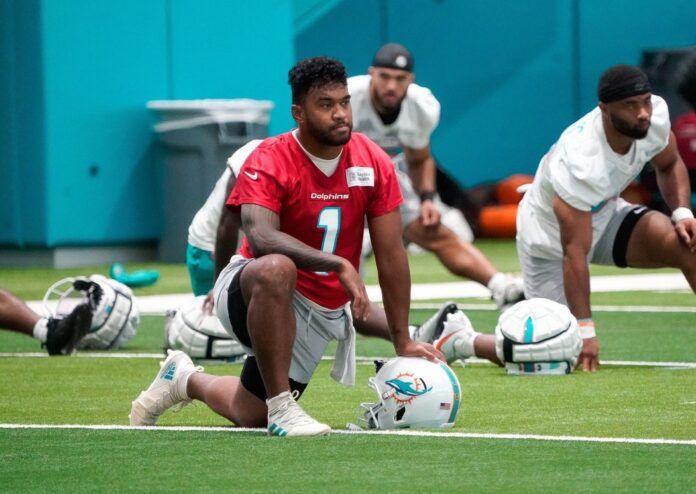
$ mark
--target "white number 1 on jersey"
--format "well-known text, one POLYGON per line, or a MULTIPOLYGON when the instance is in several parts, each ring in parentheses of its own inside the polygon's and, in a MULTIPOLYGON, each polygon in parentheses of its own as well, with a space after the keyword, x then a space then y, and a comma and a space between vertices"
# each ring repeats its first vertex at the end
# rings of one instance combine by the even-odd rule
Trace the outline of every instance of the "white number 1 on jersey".
MULTIPOLYGON (((335 252, 338 238, 338 234, 340 230, 341 214, 341 209, 338 207, 325 207, 320 213, 316 227, 324 230, 324 236, 322 242, 321 251, 332 254, 335 252)), ((315 272, 318 274, 323 275, 327 275, 327 272, 315 272)))

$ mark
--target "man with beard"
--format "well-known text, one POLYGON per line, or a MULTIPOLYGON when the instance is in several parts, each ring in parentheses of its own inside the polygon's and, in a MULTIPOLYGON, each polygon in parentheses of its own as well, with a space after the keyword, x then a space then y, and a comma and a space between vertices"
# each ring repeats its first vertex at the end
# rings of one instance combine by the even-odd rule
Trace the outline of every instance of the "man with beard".
POLYGON ((292 91, 292 114, 299 128, 262 142, 244 162, 227 205, 233 210, 239 210, 245 237, 241 248, 218 277, 214 289, 214 307, 223 325, 245 348, 248 354, 240 377, 221 377, 202 373, 183 352, 170 352, 154 382, 133 403, 130 416, 131 425, 153 425, 165 409, 197 399, 241 427, 266 426, 270 436, 312 436, 329 434, 330 427, 313 419, 295 402, 304 391, 329 342, 339 340, 331 376, 345 384, 355 383, 355 333, 351 319, 366 320, 370 304, 365 287, 358 273, 365 216, 372 235, 387 321, 396 355, 445 359, 431 344, 415 342, 409 338, 410 273, 402 241, 398 208, 402 200, 393 166, 384 152, 362 134, 351 135, 352 115, 345 70, 340 62, 322 56, 301 61, 288 74, 292 91))
POLYGON ((682 271, 692 289, 696 292, 696 221, 689 207, 690 189, 686 168, 678 152, 665 101, 652 93, 648 78, 639 68, 619 64, 603 72, 598 85, 598 107, 567 128, 549 152, 542 158, 533 183, 521 202, 517 219, 517 248, 523 271, 526 298, 544 297, 566 304, 579 321, 584 344, 578 363, 585 371, 596 371, 599 365, 599 346, 590 306, 590 288, 588 263, 643 268, 674 267, 682 271), (673 212, 671 218, 642 206, 631 204, 618 197, 625 187, 633 181, 647 162, 651 162, 656 171, 660 191, 673 212))
POLYGON ((391 43, 383 46, 376 54, 367 75, 351 77, 348 81, 355 116, 355 130, 365 134, 380 145, 393 158, 404 200, 401 211, 404 238, 428 251, 433 252, 448 270, 454 274, 471 279, 487 287, 499 310, 523 298, 522 281, 499 272, 481 251, 460 237, 449 227, 442 222, 440 208, 445 207, 436 196, 436 165, 430 149, 430 136, 439 122, 440 105, 429 89, 415 84, 413 57, 403 45, 391 43))

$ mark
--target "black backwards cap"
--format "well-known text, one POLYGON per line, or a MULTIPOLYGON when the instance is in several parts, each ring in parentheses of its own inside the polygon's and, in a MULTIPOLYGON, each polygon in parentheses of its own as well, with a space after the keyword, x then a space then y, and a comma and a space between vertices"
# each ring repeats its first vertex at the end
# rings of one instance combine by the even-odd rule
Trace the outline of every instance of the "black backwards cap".
POLYGON ((599 81, 597 93, 600 101, 604 103, 609 103, 633 96, 650 92, 652 91, 650 83, 646 74, 640 69, 636 67, 628 65, 616 65, 606 70, 602 75, 599 81))
POLYGON ((374 57, 372 64, 373 67, 378 67, 405 70, 409 72, 413 72, 413 58, 408 50, 402 45, 394 43, 390 43, 381 47, 374 57))

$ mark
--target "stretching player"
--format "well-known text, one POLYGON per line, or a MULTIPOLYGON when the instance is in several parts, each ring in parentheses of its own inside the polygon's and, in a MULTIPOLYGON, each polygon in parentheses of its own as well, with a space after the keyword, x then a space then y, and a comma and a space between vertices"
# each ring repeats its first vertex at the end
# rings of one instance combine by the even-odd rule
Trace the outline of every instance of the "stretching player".
POLYGON ((678 152, 674 135, 671 131, 667 105, 661 97, 652 94, 648 78, 639 68, 620 65, 609 68, 600 78, 598 88, 599 106, 565 130, 551 150, 542 158, 533 183, 521 202, 517 219, 517 248, 523 272, 526 297, 544 297, 566 304, 579 321, 584 340, 579 362, 585 371, 596 371, 599 365, 599 346, 590 306, 590 288, 588 263, 648 268, 673 267, 681 270, 691 287, 696 293, 696 221, 689 207, 690 191, 687 171, 678 152), (651 162, 656 171, 660 191, 673 212, 671 218, 642 206, 631 204, 618 197, 625 187, 634 180, 647 162, 651 162))
POLYGON ((50 355, 68 355, 72 353, 80 339, 86 334, 90 327, 92 320, 92 312, 88 304, 81 304, 75 307, 72 312, 63 318, 43 317, 33 311, 23 301, 13 294, 5 290, 0 289, 0 328, 28 335, 40 341, 50 355))
POLYGON ((368 217, 391 338, 397 355, 422 356, 432 360, 444 357, 430 345, 411 341, 408 331, 410 284, 408 262, 401 238, 401 226, 398 208, 402 200, 393 166, 380 148, 359 133, 351 137, 352 113, 344 66, 338 61, 320 57, 300 61, 289 73, 293 99, 292 112, 299 129, 264 141, 246 160, 227 204, 233 209, 240 210, 245 237, 241 249, 218 277, 214 290, 216 313, 223 324, 246 348, 248 355, 240 378, 205 375, 181 352, 171 352, 151 386, 133 402, 130 417, 132 425, 152 425, 167 408, 195 399, 203 400, 211 409, 241 426, 267 426, 269 434, 280 436, 326 435, 331 428, 314 420, 295 403, 305 389, 330 340, 339 341, 332 377, 346 384, 354 383, 354 332, 352 320, 366 320, 370 307, 365 287, 358 274, 364 219, 368 217))
MULTIPOLYGON (((224 171, 204 205, 196 214, 189 228, 189 240, 187 250, 187 265, 193 291, 195 295, 207 294, 204 304, 204 310, 213 313, 213 298, 212 289, 214 281, 227 264, 236 251, 241 223, 239 214, 223 206, 233 187, 245 161, 262 141, 253 140, 238 149, 228 160, 224 171)), ((377 304, 371 303, 369 315, 366 321, 354 321, 354 327, 359 334, 370 337, 376 337, 392 341, 384 309, 377 304)), ((415 341, 433 343, 433 334, 441 328, 447 315, 457 310, 452 302, 447 302, 426 321, 419 326, 409 326, 410 335, 415 341)))
POLYGON ((404 238, 435 254, 447 269, 456 275, 469 278, 489 288, 498 308, 503 308, 523 298, 522 281, 500 273, 476 247, 463 241, 449 228, 440 222, 440 213, 435 203, 436 195, 435 183, 436 165, 430 150, 430 136, 439 122, 440 105, 429 89, 414 84, 413 58, 406 48, 398 44, 386 44, 376 54, 367 74, 349 78, 348 85, 354 109, 355 130, 366 134, 393 157, 404 201, 401 210, 404 238), (408 174, 404 173, 399 167, 407 168, 408 174))

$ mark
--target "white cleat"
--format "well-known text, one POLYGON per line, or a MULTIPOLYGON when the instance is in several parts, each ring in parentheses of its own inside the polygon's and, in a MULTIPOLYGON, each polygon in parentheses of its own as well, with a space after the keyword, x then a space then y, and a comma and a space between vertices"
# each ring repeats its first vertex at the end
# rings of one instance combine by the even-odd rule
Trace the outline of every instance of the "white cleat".
POLYGON ((435 348, 441 351, 445 356, 449 364, 458 359, 465 359, 475 355, 474 348, 474 340, 480 333, 475 331, 468 317, 462 311, 458 311, 448 315, 441 335, 434 343, 435 348))
POLYGON ((131 426, 151 426, 155 424, 160 415, 174 406, 175 410, 179 410, 192 401, 185 392, 188 379, 194 372, 202 372, 204 368, 195 366, 188 355, 181 351, 167 350, 168 356, 160 365, 160 370, 151 385, 133 401, 129 417, 131 426))
POLYGON ((491 289, 491 298, 495 303, 498 310, 503 311, 520 301, 525 300, 524 290, 524 286, 522 278, 515 277, 498 273, 491 289))
POLYGON ((268 435, 281 437, 318 436, 328 435, 331 431, 330 426, 317 421, 307 414, 297 403, 290 392, 285 392, 273 398, 266 401, 269 405, 268 418, 268 435), (272 404, 276 407, 271 408, 272 404))
POLYGON ((430 343, 439 338, 443 330, 444 324, 449 314, 457 312, 457 305, 453 302, 449 301, 444 304, 435 314, 418 327, 409 326, 409 332, 412 340, 420 342, 430 343))

